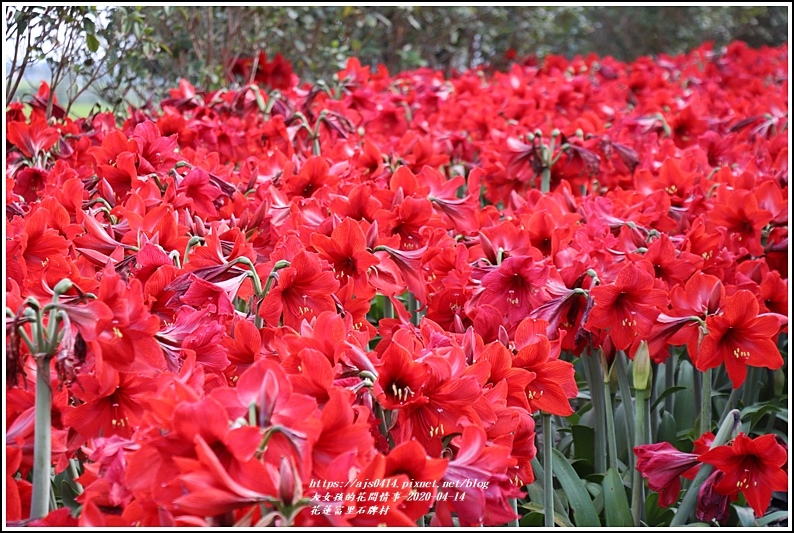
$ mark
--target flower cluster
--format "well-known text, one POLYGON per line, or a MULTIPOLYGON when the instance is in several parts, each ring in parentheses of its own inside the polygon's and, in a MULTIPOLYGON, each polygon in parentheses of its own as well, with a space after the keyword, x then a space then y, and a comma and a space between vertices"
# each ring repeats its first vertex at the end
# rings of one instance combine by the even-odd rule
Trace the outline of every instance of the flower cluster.
MULTIPOLYGON (((536 456, 534 412, 567 416, 578 392, 572 359, 590 348, 632 354, 646 340, 656 363, 666 360, 669 346, 684 346, 699 371, 723 366, 737 388, 750 367, 780 368, 784 363, 775 341, 786 324, 788 234, 787 47, 758 52, 736 43, 720 53, 704 47, 686 56, 625 64, 606 58, 547 58, 541 67, 516 65, 506 73, 461 72, 448 79, 428 68, 394 75, 349 61, 330 88, 298 83, 289 69, 261 58, 253 79, 274 84, 271 92, 256 85, 204 94, 183 81, 158 108, 132 110, 120 127, 109 112, 82 119, 48 120, 39 101, 8 106, 6 167, 8 386, 6 393, 7 521, 27 519, 33 454, 35 347, 15 331, 33 333, 23 311, 32 299, 46 303, 62 317, 63 331, 52 361, 52 462, 56 475, 79 466, 79 520, 61 508, 38 522, 47 525, 122 526, 269 525, 328 526, 410 526, 433 509, 432 525, 499 525, 516 518, 511 503, 534 478, 530 462, 536 456), (418 500, 387 488, 420 483, 455 488, 462 495, 418 500), (391 491, 381 513, 350 513, 346 504, 363 492, 391 491)), ((739 462, 717 448, 698 458, 721 467, 739 462)), ((738 478, 725 466, 718 493, 738 478)), ((768 497, 745 492, 757 512, 768 497)), ((739 438, 729 453, 744 454, 739 438)))

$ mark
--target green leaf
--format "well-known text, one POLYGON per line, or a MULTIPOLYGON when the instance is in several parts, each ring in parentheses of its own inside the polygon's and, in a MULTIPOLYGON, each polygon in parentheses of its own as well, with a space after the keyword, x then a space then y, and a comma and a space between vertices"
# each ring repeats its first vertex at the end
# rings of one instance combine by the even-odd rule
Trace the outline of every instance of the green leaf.
POLYGON ((684 360, 679 363, 678 374, 675 381, 683 386, 688 390, 678 392, 675 397, 674 406, 674 417, 680 427, 690 428, 694 427, 695 418, 697 414, 694 408, 695 404, 694 389, 694 373, 692 365, 689 361, 684 360))
MULTIPOLYGON (((574 527, 574 526, 567 517, 555 511, 554 521, 557 526, 562 527, 574 527)), ((539 513, 542 517, 544 509, 542 505, 535 503, 524 503, 519 506, 534 512, 532 513, 539 513)))
POLYGON ((731 505, 735 510, 740 523, 742 527, 759 527, 759 524, 756 522, 753 510, 749 508, 736 505, 731 505))
POLYGON ((677 439, 677 429, 676 422, 671 413, 665 411, 662 413, 661 422, 657 431, 657 441, 660 442, 665 441, 675 446, 677 439))
POLYGON ((633 526, 633 521, 631 512, 623 483, 618 472, 615 468, 609 468, 602 483, 604 491, 604 503, 607 526, 612 527, 629 527, 633 526))
POLYGON ((89 49, 92 53, 97 51, 99 47, 99 42, 97 38, 94 34, 88 33, 86 36, 86 43, 89 49))
POLYGON ((552 451, 553 455, 553 471, 564 491, 573 510, 573 520, 577 527, 597 527, 601 525, 599 519, 589 495, 585 489, 584 484, 566 458, 556 449, 552 451))
POLYGON ((680 391, 687 390, 687 387, 679 386, 673 386, 663 391, 652 404, 651 409, 652 411, 655 410, 658 405, 668 396, 675 394, 680 391))
POLYGON ((783 510, 771 513, 760 518, 756 519, 757 524, 762 527, 766 526, 773 522, 779 521, 788 517, 788 511, 783 510))
POLYGON ((574 444, 574 457, 577 459, 587 461, 592 465, 594 461, 594 431, 592 428, 582 425, 575 425, 571 427, 574 444))
POLYGON ((80 508, 81 504, 75 501, 79 494, 72 486, 68 481, 64 480, 61 483, 61 488, 60 493, 62 501, 65 507, 69 508, 73 512, 80 508))
POLYGON ((675 512, 669 508, 662 508, 658 502, 659 496, 657 492, 651 492, 646 499, 646 524, 651 527, 660 527, 669 526, 670 523, 675 512))
POLYGON ((543 513, 530 512, 520 519, 519 524, 520 527, 534 528, 538 528, 543 527, 544 523, 544 517, 543 513))

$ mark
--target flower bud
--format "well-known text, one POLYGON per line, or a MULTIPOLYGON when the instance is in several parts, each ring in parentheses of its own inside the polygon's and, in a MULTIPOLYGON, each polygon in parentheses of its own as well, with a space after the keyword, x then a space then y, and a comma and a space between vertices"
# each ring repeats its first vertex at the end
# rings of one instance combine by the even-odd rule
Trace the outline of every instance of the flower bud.
POLYGON ((632 371, 635 390, 647 390, 651 382, 651 373, 652 375, 651 361, 647 341, 641 341, 634 358, 632 371))

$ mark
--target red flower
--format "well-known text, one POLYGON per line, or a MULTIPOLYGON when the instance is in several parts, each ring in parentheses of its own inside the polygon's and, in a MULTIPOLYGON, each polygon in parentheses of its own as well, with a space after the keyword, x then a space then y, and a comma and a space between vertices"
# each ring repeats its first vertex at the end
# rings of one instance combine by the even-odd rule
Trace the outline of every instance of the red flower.
POLYGON ((113 314, 112 320, 98 323, 97 332, 101 331, 93 344, 101 355, 103 361, 112 366, 118 371, 127 372, 151 373, 165 368, 165 357, 155 337, 160 325, 159 320, 148 312, 143 302, 143 288, 139 280, 133 278, 128 287, 112 269, 108 268, 104 272, 100 285, 98 299, 109 307, 113 314))
POLYGON ((44 120, 38 120, 33 122, 29 125, 23 122, 10 122, 7 126, 7 140, 18 148, 23 154, 29 158, 35 158, 39 153, 49 151, 60 138, 60 132, 56 129, 48 126, 44 120))
POLYGON ((527 316, 530 310, 544 303, 544 294, 542 290, 548 278, 550 268, 545 264, 536 264, 534 258, 527 256, 519 257, 509 257, 503 261, 499 267, 485 275, 482 280, 483 291, 479 300, 480 305, 491 305, 499 309, 505 309, 510 324, 518 323, 522 318, 527 316))
POLYGON ((343 284, 348 282, 348 278, 354 285, 356 295, 366 296, 371 290, 367 283, 369 268, 379 262, 378 258, 368 251, 366 246, 365 235, 359 224, 350 218, 345 218, 333 231, 331 237, 316 233, 311 236, 311 243, 321 256, 330 262, 336 276, 343 284))
POLYGON ((633 448, 637 459, 636 467, 648 481, 650 489, 659 493, 659 506, 668 507, 677 501, 680 493, 681 487, 680 477, 699 464, 698 456, 693 453, 682 452, 666 442, 644 445, 633 448))
POLYGON ((385 471, 384 477, 393 477, 403 474, 407 476, 415 486, 428 486, 421 492, 430 492, 432 497, 424 502, 418 499, 402 502, 397 508, 414 521, 426 514, 435 499, 437 487, 447 468, 448 460, 444 458, 436 459, 428 457, 424 448, 416 441, 409 441, 394 448, 386 458, 385 471))
POLYGON ((154 383, 146 378, 129 374, 120 374, 110 367, 104 366, 102 370, 97 369, 91 374, 78 375, 76 384, 72 386, 72 393, 84 403, 68 410, 64 417, 64 424, 72 428, 85 439, 99 436, 108 437, 112 435, 131 436, 146 410, 147 396, 154 392, 154 383))
POLYGON ((697 368, 702 371, 719 366, 724 363, 729 377, 733 384, 733 388, 737 388, 743 384, 747 373, 747 366, 762 367, 774 370, 783 366, 783 359, 774 341, 780 329, 780 322, 776 315, 768 314, 759 315, 759 305, 755 296, 749 291, 741 290, 727 299, 724 314, 708 317, 706 322, 709 334, 704 337, 696 363, 697 368))
POLYGON ((442 484, 449 483, 448 495, 445 501, 437 502, 437 511, 431 523, 432 526, 452 526, 451 514, 453 510, 457 513, 461 526, 466 527, 481 525, 489 526, 505 524, 516 517, 507 499, 519 496, 520 492, 511 482, 506 473, 515 463, 515 459, 511 458, 507 448, 487 443, 485 431, 476 426, 468 426, 463 430, 462 435, 453 438, 452 444, 458 449, 455 459, 451 460, 444 475, 442 484))
POLYGON ((654 288, 654 277, 640 266, 647 261, 634 264, 627 264, 619 273, 613 285, 594 287, 590 292, 595 304, 591 310, 585 327, 592 332, 594 328, 609 329, 609 335, 616 349, 627 350, 636 337, 647 338, 661 307, 667 304, 667 293, 663 290, 654 288))
POLYGON ((335 311, 335 305, 332 295, 339 285, 332 272, 322 270, 319 258, 315 254, 301 251, 295 255, 290 266, 279 271, 277 285, 272 288, 263 301, 259 314, 272 326, 277 326, 283 313, 283 324, 299 331, 301 322, 304 318, 309 320, 323 311, 335 311))
POLYGON ((719 200, 711 214, 711 221, 714 226, 725 228, 732 237, 736 239, 737 245, 745 246, 750 253, 755 256, 762 256, 764 252, 761 242, 761 231, 772 219, 772 215, 769 211, 759 208, 757 199, 752 191, 740 190, 725 192, 724 186, 720 191, 719 200))
POLYGON ((568 400, 577 396, 578 390, 575 379, 575 370, 571 363, 559 360, 560 350, 559 338, 553 345, 545 335, 548 325, 547 321, 527 318, 519 324, 515 334, 515 343, 519 350, 514 359, 513 365, 530 371, 534 376, 526 388, 526 392, 531 412, 541 410, 548 413, 567 416, 573 413, 568 400))
POLYGON ((770 504, 773 491, 788 491, 788 474, 782 469, 787 462, 787 450, 778 443, 774 434, 766 435, 752 439, 741 432, 731 445, 717 447, 697 457, 702 463, 712 464, 725 475, 713 486, 718 493, 728 496, 742 492, 757 517, 762 517, 770 504))

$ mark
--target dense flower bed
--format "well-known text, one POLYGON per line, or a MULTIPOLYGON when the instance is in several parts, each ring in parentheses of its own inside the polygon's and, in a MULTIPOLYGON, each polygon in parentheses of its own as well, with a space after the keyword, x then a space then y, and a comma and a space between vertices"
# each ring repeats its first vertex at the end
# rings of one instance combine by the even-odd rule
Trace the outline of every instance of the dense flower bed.
MULTIPOLYGON (((255 85, 203 95, 185 81, 157 108, 133 110, 119 127, 109 112, 82 119, 46 119, 41 97, 8 107, 6 147, 7 522, 25 521, 30 515, 37 364, 49 371, 52 392, 51 454, 58 508, 34 525, 413 525, 427 515, 427 525, 502 525, 516 518, 514 498, 530 507, 537 466, 535 412, 567 417, 596 397, 582 394, 581 359, 598 368, 615 368, 631 360, 637 395, 645 368, 661 368, 676 354, 708 377, 723 369, 735 390, 744 385, 750 368, 781 369, 788 305, 788 48, 753 50, 736 43, 720 53, 704 47, 686 56, 622 64, 608 58, 547 58, 541 65, 517 64, 508 72, 467 71, 446 79, 439 72, 420 70, 391 75, 350 61, 332 85, 300 85, 284 63, 260 63, 255 85)), ((787 489, 786 444, 769 431, 714 443, 717 418, 691 430, 692 451, 646 438, 622 467, 636 464, 666 507, 679 501, 682 474, 692 477, 700 464, 715 469, 700 491, 697 518, 726 522, 729 501, 741 496, 762 517, 775 490, 787 489)), ((621 389, 620 404, 632 404, 630 390, 621 389)))

